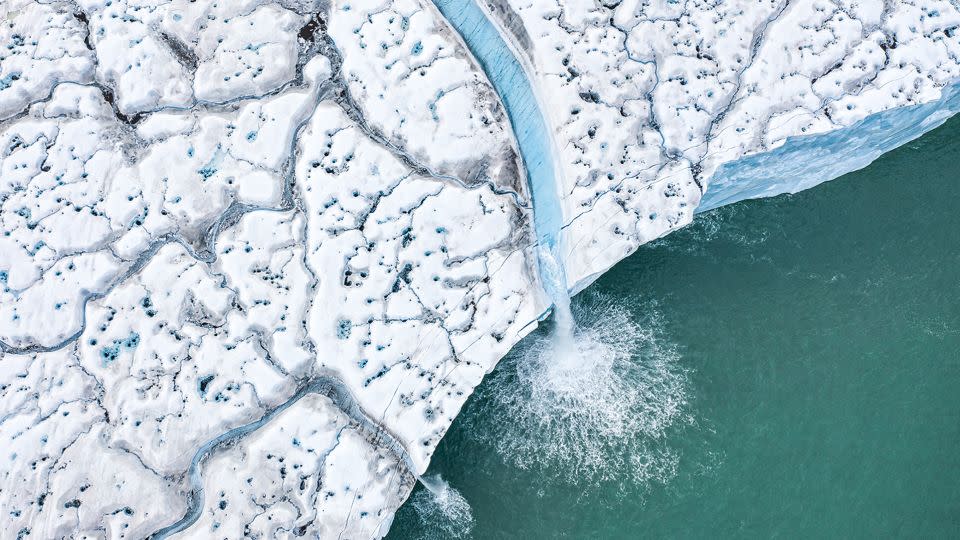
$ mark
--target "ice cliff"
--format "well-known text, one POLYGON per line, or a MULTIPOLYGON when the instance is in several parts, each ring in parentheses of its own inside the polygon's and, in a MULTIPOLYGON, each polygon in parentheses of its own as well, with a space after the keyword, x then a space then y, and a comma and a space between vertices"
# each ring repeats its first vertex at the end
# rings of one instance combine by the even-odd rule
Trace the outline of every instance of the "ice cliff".
POLYGON ((743 199, 803 189, 858 167, 942 122, 959 108, 960 10, 949 2, 641 2, 637 0, 241 0, 7 0, 0 5, 0 476, 0 538, 281 537, 365 538, 382 536, 464 402, 489 369, 549 310, 552 284, 542 279, 542 244, 554 246, 569 288, 578 291, 641 244, 689 223, 696 211, 743 199))

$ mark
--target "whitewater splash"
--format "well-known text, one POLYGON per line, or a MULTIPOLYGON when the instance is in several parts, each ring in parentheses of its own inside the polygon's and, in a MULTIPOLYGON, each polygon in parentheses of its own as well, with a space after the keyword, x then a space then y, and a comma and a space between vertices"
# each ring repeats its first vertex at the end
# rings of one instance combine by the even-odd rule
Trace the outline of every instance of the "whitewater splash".
POLYGON ((439 474, 425 476, 420 478, 420 482, 426 489, 418 490, 412 497, 410 502, 423 527, 424 534, 423 538, 432 539, 455 539, 468 537, 474 526, 474 520, 470 505, 462 495, 441 478, 439 474))
POLYGON ((589 292, 579 296, 572 309, 556 309, 552 329, 535 333, 512 352, 478 391, 482 410, 468 418, 470 435, 495 448, 503 458, 521 468, 539 471, 544 479, 555 478, 571 484, 615 484, 627 489, 668 481, 676 474, 678 455, 664 443, 669 429, 692 421, 686 413, 687 374, 680 365, 677 348, 665 340, 655 303, 644 306, 642 320, 636 320, 630 310, 608 297, 589 292))

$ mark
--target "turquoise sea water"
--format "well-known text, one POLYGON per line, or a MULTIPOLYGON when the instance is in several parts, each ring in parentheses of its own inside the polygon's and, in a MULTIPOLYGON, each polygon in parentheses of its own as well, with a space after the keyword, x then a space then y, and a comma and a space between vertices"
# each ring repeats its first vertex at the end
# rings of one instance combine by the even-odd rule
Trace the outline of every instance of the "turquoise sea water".
POLYGON ((582 338, 600 343, 580 373, 556 373, 538 352, 549 337, 549 324, 528 337, 481 385, 438 448, 431 467, 464 497, 438 503, 421 486, 398 514, 389 538, 472 538, 960 537, 960 211, 960 118, 954 120, 861 170, 797 195, 742 202, 698 216, 694 224, 638 251, 573 300, 582 338))

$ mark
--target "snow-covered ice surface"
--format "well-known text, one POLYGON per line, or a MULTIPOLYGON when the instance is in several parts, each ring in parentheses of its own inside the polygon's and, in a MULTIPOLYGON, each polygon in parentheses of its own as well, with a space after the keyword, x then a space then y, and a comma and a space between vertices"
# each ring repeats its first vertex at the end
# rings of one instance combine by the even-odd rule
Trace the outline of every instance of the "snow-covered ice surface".
POLYGON ((467 396, 545 307, 535 268, 529 197, 506 113, 485 77, 432 5, 411 0, 379 3, 123 1, 37 2, 14 0, 0 5, 0 205, 0 336, 3 357, 0 372, 0 537, 221 537, 295 535, 360 538, 382 535, 467 396))
POLYGON ((960 11, 949 1, 745 0, 741 1, 543 0, 474 0, 497 23, 530 76, 555 140, 564 217, 563 258, 571 290, 580 290, 643 243, 691 222, 705 191, 707 208, 753 196, 797 191, 865 165, 882 151, 913 138, 943 122, 958 106, 950 102, 862 123, 872 115, 900 107, 935 102, 960 75, 960 11), (790 139, 789 165, 772 153, 790 139), (741 157, 768 153, 747 163, 753 173, 738 173, 741 157), (824 155, 823 145, 841 149, 833 155, 824 155), (796 139, 819 134, 811 143, 796 139), (747 175, 767 185, 758 188, 747 175))
POLYGON ((7 0, 0 5, 0 454, 0 538, 290 536, 364 538, 382 536, 470 392, 549 307, 540 276, 538 237, 556 244, 571 289, 578 290, 643 243, 690 222, 695 211, 740 199, 802 189, 856 167, 935 126, 960 107, 959 11, 948 2, 667 2, 559 0, 255 0, 230 2, 171 0, 7 0))

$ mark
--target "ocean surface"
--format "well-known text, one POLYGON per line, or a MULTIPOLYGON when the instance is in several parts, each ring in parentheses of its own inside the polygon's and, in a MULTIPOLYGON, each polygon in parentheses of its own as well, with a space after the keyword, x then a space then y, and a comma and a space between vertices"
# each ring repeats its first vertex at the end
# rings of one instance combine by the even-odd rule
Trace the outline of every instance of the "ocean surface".
POLYGON ((591 351, 578 366, 560 368, 550 361, 550 321, 520 344, 480 386, 438 448, 427 476, 450 485, 441 498, 420 486, 397 514, 389 538, 509 538, 904 537, 943 538, 960 536, 960 211, 960 119, 956 118, 918 140, 884 156, 866 168, 796 195, 741 202, 699 215, 693 225, 643 247, 573 299, 578 341, 591 351))

